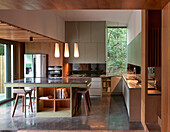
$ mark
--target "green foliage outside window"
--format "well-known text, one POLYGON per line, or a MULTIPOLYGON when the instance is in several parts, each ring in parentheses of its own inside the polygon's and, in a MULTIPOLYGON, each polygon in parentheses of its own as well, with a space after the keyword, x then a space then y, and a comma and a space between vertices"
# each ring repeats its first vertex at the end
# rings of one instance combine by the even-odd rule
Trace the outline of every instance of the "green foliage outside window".
POLYGON ((108 75, 119 75, 123 74, 127 72, 127 40, 127 29, 125 28, 107 28, 107 36, 106 55, 106 71, 108 75))
POLYGON ((0 54, 1 56, 4 55, 4 45, 0 44, 0 54))

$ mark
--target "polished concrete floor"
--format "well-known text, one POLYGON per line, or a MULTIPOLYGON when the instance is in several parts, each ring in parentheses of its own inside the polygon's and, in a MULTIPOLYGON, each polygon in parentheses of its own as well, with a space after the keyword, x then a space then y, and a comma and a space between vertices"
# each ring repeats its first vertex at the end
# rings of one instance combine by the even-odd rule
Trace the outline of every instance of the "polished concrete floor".
POLYGON ((24 113, 22 113, 21 100, 19 100, 19 104, 17 107, 15 115, 12 119, 11 115, 14 103, 14 101, 1 105, 0 106, 0 130, 53 130, 143 130, 143 128, 140 122, 130 123, 128 121, 128 117, 126 109, 123 98, 123 96, 106 96, 101 99, 100 97, 93 97, 91 98, 92 102, 91 112, 90 110, 89 116, 85 116, 84 110, 82 106, 81 111, 82 112, 78 114, 78 115, 71 118, 39 118, 35 116, 35 104, 34 107, 34 112, 32 113, 28 111, 31 111, 27 109, 27 118, 24 117, 24 113))
POLYGON ((5 94, 0 94, 0 101, 5 99, 5 94))

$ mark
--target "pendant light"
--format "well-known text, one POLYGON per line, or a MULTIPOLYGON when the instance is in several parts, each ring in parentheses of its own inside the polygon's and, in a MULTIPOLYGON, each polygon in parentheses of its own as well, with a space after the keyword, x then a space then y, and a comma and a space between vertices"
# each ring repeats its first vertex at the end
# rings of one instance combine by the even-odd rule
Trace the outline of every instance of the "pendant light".
POLYGON ((55 57, 58 58, 60 57, 59 44, 57 43, 55 43, 55 57))
MULTIPOLYGON (((78 44, 77 42, 75 43, 74 44, 74 57, 77 58, 79 57, 79 53, 78 44)), ((76 28, 77 36, 77 41, 78 39, 78 35, 77 22, 76 24, 76 28)))
POLYGON ((65 43, 65 44, 64 57, 69 57, 69 47, 68 43, 65 43))
POLYGON ((80 57, 79 56, 78 43, 74 43, 74 57, 76 58, 80 57))

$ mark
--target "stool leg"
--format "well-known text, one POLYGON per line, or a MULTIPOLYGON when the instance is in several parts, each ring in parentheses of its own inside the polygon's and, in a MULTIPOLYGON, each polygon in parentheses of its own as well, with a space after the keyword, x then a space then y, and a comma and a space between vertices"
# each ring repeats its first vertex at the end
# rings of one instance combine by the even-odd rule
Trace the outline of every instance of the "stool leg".
POLYGON ((24 110, 25 114, 25 119, 26 117, 26 93, 24 96, 24 106, 25 112, 24 110))
POLYGON ((88 93, 85 93, 86 100, 89 111, 90 111, 90 104, 88 96, 88 93))
POLYGON ((89 91, 87 91, 88 99, 90 103, 91 106, 91 101, 89 91))
POLYGON ((83 96, 84 104, 86 116, 88 115, 87 110, 86 97, 84 93, 83 96))
POLYGON ((82 94, 79 94, 78 102, 79 101, 78 105, 78 109, 77 112, 81 107, 81 100, 82 94))
POLYGON ((33 92, 34 92, 33 99, 34 104, 35 102, 35 88, 33 92))
POLYGON ((78 108, 78 93, 76 96, 76 100, 75 111, 75 116, 78 108))
POLYGON ((29 93, 29 98, 31 110, 31 112, 33 112, 32 105, 31 97, 31 93, 29 93))
POLYGON ((19 98, 18 93, 17 95, 14 107, 12 115, 13 118, 15 112, 18 101, 19 98))
POLYGON ((22 96, 22 112, 24 112, 24 96, 22 96))

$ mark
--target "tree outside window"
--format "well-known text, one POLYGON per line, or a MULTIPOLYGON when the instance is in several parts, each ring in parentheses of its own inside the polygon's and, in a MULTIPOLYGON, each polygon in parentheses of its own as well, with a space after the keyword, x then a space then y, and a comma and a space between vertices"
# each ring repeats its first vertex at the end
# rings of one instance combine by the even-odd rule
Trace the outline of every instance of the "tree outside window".
POLYGON ((108 75, 118 75, 125 74, 127 71, 127 29, 125 28, 107 28, 107 37, 106 54, 106 71, 108 75))

